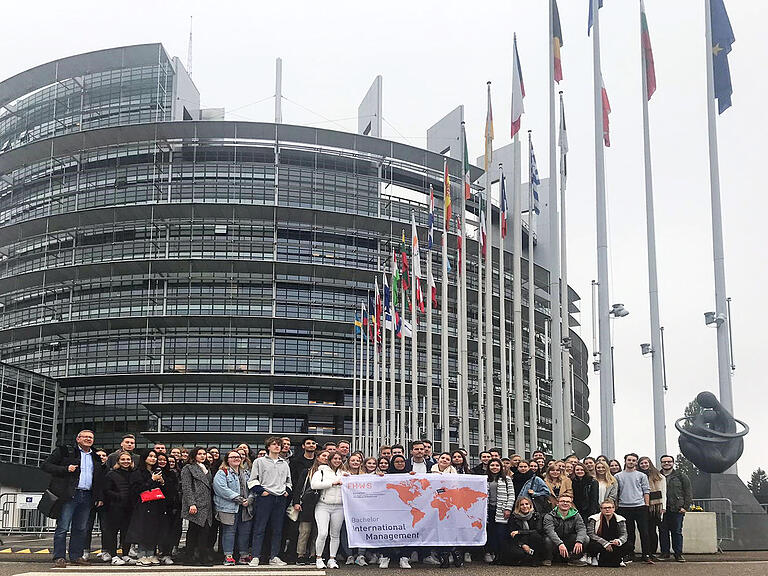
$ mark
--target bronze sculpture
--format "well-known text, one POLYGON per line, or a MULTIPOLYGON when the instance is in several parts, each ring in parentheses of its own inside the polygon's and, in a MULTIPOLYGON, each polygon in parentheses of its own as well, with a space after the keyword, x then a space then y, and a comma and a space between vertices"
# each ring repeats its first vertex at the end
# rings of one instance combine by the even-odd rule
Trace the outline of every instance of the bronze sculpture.
POLYGON ((679 432, 679 445, 683 455, 702 471, 710 473, 722 473, 733 465, 741 455, 744 447, 743 438, 749 431, 748 426, 743 422, 734 418, 711 392, 702 392, 697 395, 696 400, 703 410, 695 416, 679 418, 674 424, 679 432), (737 423, 743 427, 743 431, 737 431, 737 423))

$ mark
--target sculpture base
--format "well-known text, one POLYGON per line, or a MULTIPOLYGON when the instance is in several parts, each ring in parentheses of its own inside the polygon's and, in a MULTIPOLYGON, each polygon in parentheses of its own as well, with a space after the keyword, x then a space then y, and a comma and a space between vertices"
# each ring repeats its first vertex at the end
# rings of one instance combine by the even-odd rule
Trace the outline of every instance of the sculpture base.
MULTIPOLYGON (((724 515, 719 515, 718 519, 720 532, 719 536, 723 539, 720 545, 722 549, 727 551, 748 550, 768 550, 768 514, 760 505, 744 483, 736 474, 709 474, 703 473, 693 487, 694 498, 700 499, 715 498, 726 498, 732 502, 732 532, 727 525, 729 521, 724 515)), ((725 511, 725 507, 719 507, 714 511, 721 512, 725 511)))

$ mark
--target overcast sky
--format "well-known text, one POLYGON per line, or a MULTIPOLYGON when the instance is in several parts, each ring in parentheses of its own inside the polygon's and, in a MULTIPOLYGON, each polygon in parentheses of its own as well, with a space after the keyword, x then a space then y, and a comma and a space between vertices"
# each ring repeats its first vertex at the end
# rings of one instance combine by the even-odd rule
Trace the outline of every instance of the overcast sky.
MULTIPOLYGON (((508 143, 512 35, 516 30, 527 95, 522 129, 533 129, 540 174, 548 174, 547 13, 545 0, 486 2, 264 2, 134 1, 130 5, 99 2, 23 2, 4 6, 0 77, 4 78, 38 64, 72 54, 122 45, 162 41, 169 53, 186 60, 190 14, 194 38, 192 73, 206 107, 226 107, 228 120, 273 120, 274 58, 283 57, 284 122, 355 131, 357 106, 377 73, 384 76, 384 137, 425 147, 426 129, 456 105, 465 104, 470 157, 482 155, 486 81, 492 80, 497 148, 508 143)), ((669 451, 678 453, 673 421, 701 389, 717 391, 716 332, 704 325, 703 313, 714 308, 706 112, 704 0, 645 0, 659 83, 650 107, 662 324, 665 328, 669 392, 666 397, 669 451)), ((768 431, 759 402, 766 397, 760 363, 768 281, 764 226, 768 203, 764 176, 767 153, 768 115, 765 111, 768 3, 743 0, 726 0, 736 39, 730 59, 734 89, 733 105, 718 121, 728 296, 733 299, 735 413, 752 427, 738 472, 745 479, 756 466, 768 467, 768 456, 762 442, 768 431)), ((617 451, 652 454, 651 360, 640 355, 640 343, 649 341, 639 42, 639 0, 606 0, 601 15, 603 75, 611 103, 611 148, 606 151, 606 179, 608 191, 611 301, 624 303, 631 315, 614 323, 617 451)), ((568 223, 569 283, 582 295, 581 335, 591 349, 591 280, 596 277, 594 205, 594 159, 591 40, 586 35, 588 0, 559 0, 565 47, 562 52, 569 135, 568 223)), ((599 451, 598 379, 590 373, 592 434, 586 442, 599 451)))

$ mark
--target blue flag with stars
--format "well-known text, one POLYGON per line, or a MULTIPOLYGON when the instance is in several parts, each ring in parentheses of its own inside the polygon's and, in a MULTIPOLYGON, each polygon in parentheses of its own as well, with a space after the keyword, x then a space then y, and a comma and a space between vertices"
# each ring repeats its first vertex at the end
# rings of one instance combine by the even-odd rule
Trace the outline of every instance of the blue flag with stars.
POLYGON ((712 33, 712 55, 715 97, 718 102, 718 110, 720 115, 731 106, 732 85, 728 57, 735 39, 729 18, 723 0, 711 0, 710 7, 710 13, 712 33))

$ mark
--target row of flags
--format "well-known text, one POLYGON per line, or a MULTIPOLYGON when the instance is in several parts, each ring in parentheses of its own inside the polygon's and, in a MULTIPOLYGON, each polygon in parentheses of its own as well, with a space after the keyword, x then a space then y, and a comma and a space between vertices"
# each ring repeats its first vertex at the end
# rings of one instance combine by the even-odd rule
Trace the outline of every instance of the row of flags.
MULTIPOLYGON (((396 334, 411 333, 413 328, 397 313, 399 292, 406 298, 409 290, 415 289, 418 309, 424 313, 425 304, 420 282, 422 276, 420 247, 415 220, 412 215, 411 230, 411 253, 416 279, 415 287, 410 286, 409 262, 404 229, 398 258, 393 248, 391 274, 393 286, 389 286, 386 272, 383 276, 383 302, 379 293, 378 278, 376 282, 376 292, 368 306, 376 312, 369 323, 367 313, 355 319, 355 330, 375 329, 377 340, 382 327, 388 327, 394 313, 396 334)), ((710 0, 710 16, 712 28, 712 45, 715 94, 720 115, 731 105, 732 88, 728 58, 735 38, 723 0, 710 0)), ((513 43, 511 114, 511 138, 519 133, 524 109, 525 87, 522 74, 516 34, 513 43)), ((641 41, 646 88, 646 99, 650 101, 657 88, 654 59, 644 2, 641 0, 641 41)), ((564 42, 557 1, 553 0, 552 29, 554 80, 559 83, 563 78, 561 52, 564 42)), ((490 87, 488 83, 484 167, 487 172, 492 161, 494 130, 490 87)), ((535 214, 539 214, 538 189, 540 182, 533 145, 529 145, 529 181, 533 194, 535 214)), ((483 258, 487 250, 486 212, 488 199, 481 192, 477 198, 479 209, 479 239, 483 258)), ((603 137, 605 147, 610 147, 610 122, 611 106, 601 73, 603 137)), ((568 148, 564 107, 561 98, 559 145, 561 149, 561 179, 567 178, 566 156, 568 148)), ((452 217, 451 182, 446 161, 443 176, 444 202, 444 227, 448 231, 452 217)), ((462 186, 466 200, 471 198, 470 166, 465 128, 462 124, 462 134, 464 141, 464 154, 462 186)), ((428 251, 434 250, 435 203, 433 189, 430 185, 427 246, 428 251)), ((505 179, 502 174, 500 197, 502 237, 506 237, 509 207, 505 179)), ((428 267, 426 281, 432 308, 439 308, 433 271, 428 267)), ((460 233, 457 237, 457 263, 460 271, 462 255, 462 238, 460 233)), ((589 1, 588 36, 593 28, 593 0, 589 1)), ((461 230, 461 215, 456 215, 457 229, 461 230)), ((598 0, 597 10, 603 7, 604 0, 598 0)), ((450 273, 451 266, 448 260, 445 265, 450 273)))

